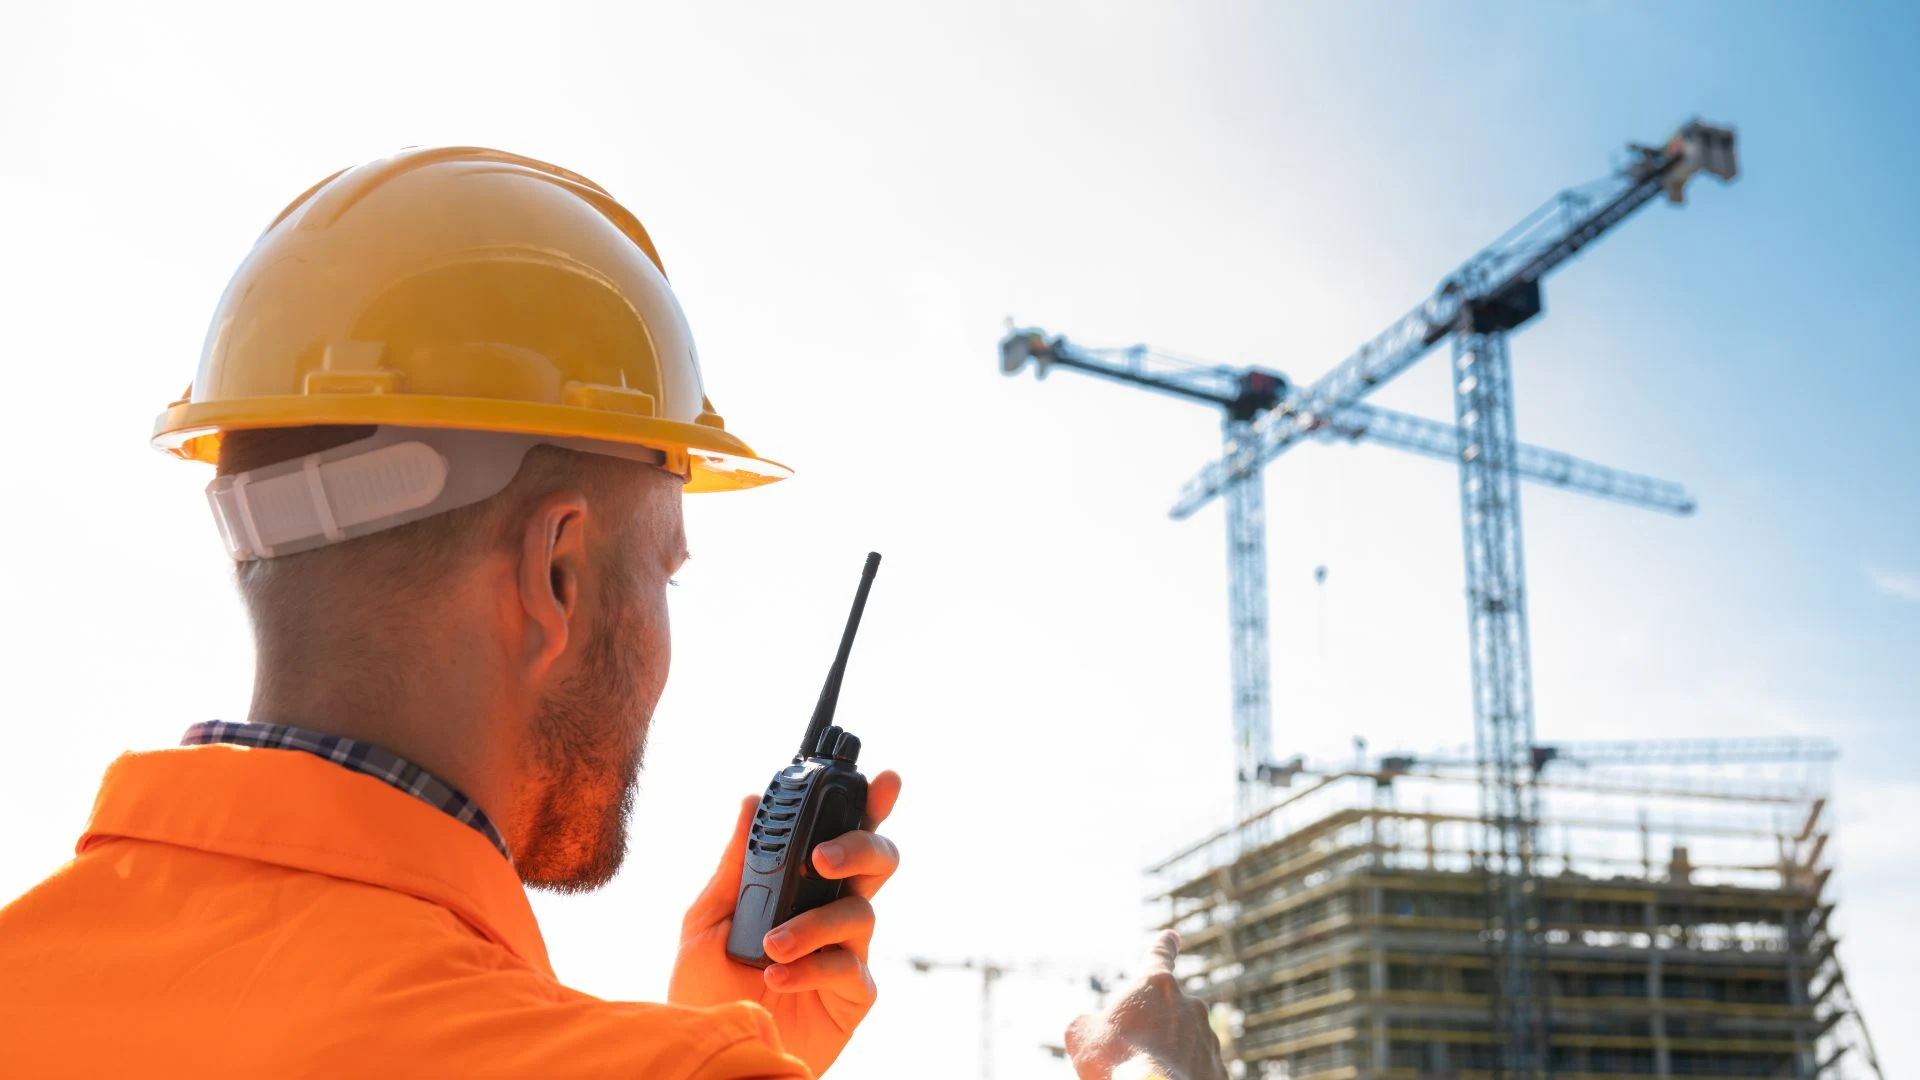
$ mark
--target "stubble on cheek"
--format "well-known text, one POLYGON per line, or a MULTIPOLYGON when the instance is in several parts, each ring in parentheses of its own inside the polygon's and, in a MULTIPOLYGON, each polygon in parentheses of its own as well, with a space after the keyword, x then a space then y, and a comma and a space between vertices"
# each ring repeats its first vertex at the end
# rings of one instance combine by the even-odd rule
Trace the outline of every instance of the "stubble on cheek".
POLYGON ((516 867, 526 885, 563 892, 588 891, 609 882, 624 862, 629 828, 653 705, 662 678, 644 678, 648 643, 627 620, 617 598, 610 598, 608 622, 590 645, 580 671, 545 702, 533 725, 531 756, 537 763, 538 795, 523 852, 517 853, 516 867))

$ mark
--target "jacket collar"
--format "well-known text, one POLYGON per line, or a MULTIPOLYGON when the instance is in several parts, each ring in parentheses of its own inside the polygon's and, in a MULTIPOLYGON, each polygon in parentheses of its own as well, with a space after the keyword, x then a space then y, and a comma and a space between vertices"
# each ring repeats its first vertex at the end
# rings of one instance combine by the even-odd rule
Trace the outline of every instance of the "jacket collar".
POLYGON ((512 867, 481 834, 438 809, 375 778, 358 774, 308 753, 225 745, 205 745, 123 754, 108 767, 77 853, 113 836, 154 841, 334 876, 397 891, 442 906, 540 971, 552 975, 545 947, 526 894, 512 867))

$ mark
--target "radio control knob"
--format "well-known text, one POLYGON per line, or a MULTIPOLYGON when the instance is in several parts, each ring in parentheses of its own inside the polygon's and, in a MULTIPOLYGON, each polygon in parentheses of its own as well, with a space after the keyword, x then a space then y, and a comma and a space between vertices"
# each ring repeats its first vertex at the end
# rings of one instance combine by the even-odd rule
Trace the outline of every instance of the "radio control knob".
POLYGON ((850 764, 857 762, 860 749, 860 740, 854 733, 842 731, 833 749, 832 755, 835 759, 844 761, 850 764))

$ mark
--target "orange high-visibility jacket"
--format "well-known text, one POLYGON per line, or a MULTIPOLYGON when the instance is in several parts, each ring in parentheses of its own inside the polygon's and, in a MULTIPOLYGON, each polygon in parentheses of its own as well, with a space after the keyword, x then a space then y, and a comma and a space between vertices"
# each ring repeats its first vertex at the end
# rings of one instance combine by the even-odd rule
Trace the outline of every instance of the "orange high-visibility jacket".
POLYGON ((769 1014, 747 1002, 708 1009, 602 1001, 557 982, 525 893, 511 867, 479 832, 405 792, 305 752, 208 745, 125 755, 110 765, 76 858, 0 912, 0 1076, 374 1077, 643 1077, 652 1080, 806 1079, 807 1067, 782 1051, 769 1014))

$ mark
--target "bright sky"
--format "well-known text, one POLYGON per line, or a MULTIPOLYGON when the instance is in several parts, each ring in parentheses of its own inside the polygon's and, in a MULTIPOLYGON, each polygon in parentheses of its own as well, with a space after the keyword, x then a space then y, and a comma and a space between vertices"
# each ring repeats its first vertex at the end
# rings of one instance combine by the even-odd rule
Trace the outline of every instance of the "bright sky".
MULTIPOLYGON (((883 998, 835 1076, 975 1075, 978 980, 908 971, 907 955, 1126 967, 1142 939, 1142 867, 1215 819, 1229 765, 1223 541, 1217 508, 1178 525, 1163 515, 1180 483, 1218 448, 1214 416, 1179 403, 1074 377, 1001 379, 994 348, 1007 315, 1092 343, 1135 343, 1312 378, 1428 292, 1443 273, 1558 189, 1604 175, 1627 141, 1658 142, 1693 114, 1739 127, 1742 180, 1697 183, 1688 208, 1651 207, 1547 284, 1547 315, 1513 341, 1522 438, 1690 484, 1702 513, 1681 521, 1530 487, 1525 499, 1539 726, 1543 738, 1823 733, 1841 743, 1841 949, 1891 1075, 1920 1071, 1910 898, 1920 883, 1913 703, 1920 694, 1920 436, 1909 312, 1920 271, 1920 94, 1910 70, 1920 19, 1905 6, 1589 3, 482 5, 6 5, 0 12, 0 274, 15 455, 0 473, 6 647, 0 657, 2 898, 23 890, 65 859, 113 754, 171 743, 190 721, 244 715, 252 669, 247 631, 200 490, 206 474, 146 449, 152 418, 191 377, 212 305, 254 237, 286 202, 330 171, 412 144, 478 142, 562 163, 611 188, 653 231, 699 338, 711 393, 733 430, 799 473, 776 489, 689 502, 693 561, 676 596, 676 667, 657 721, 628 871, 597 896, 535 901, 561 977, 606 997, 660 996, 681 910, 712 868, 737 796, 762 786, 806 719, 864 552, 887 555, 841 705, 870 762, 908 777, 895 822, 906 865, 883 897, 875 961, 883 998)), ((1310 447, 1268 475, 1278 749, 1328 753, 1363 733, 1377 746, 1457 744, 1471 739, 1455 478, 1445 466, 1380 450, 1310 447), (1324 640, 1311 570, 1327 564, 1324 640)), ((1090 1001, 1061 978, 1006 981, 995 1025, 1000 1080, 1067 1075, 1036 1048, 1090 1001)), ((1443 365, 1431 360, 1380 395, 1381 404, 1447 416, 1443 365)))

